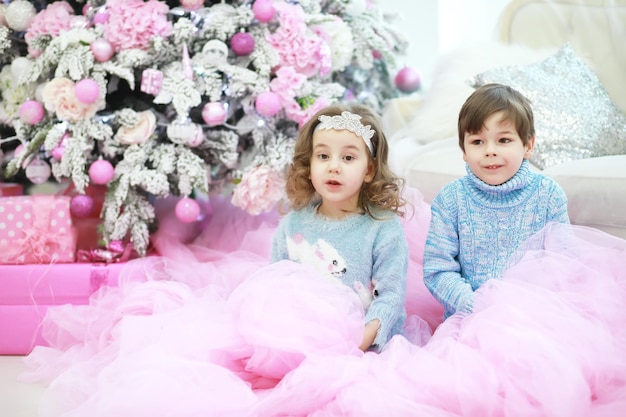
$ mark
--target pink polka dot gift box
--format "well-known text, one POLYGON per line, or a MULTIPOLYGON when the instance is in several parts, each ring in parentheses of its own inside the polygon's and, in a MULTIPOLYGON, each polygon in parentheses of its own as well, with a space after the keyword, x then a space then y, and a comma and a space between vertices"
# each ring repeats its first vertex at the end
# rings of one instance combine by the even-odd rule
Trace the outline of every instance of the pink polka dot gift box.
POLYGON ((26 196, 4 197, 0 198, 0 264, 28 264, 69 263, 75 261, 76 243, 76 232, 73 226, 70 211, 70 197, 66 196, 42 195, 26 196))

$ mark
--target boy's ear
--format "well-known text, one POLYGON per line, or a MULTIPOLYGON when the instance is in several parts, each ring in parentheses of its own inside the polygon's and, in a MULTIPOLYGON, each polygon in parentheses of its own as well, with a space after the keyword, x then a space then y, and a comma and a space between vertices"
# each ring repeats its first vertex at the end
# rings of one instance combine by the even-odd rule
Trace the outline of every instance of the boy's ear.
POLYGON ((532 136, 529 140, 527 145, 526 146, 526 151, 524 155, 524 159, 528 159, 532 156, 534 148, 535 142, 535 136, 532 136))

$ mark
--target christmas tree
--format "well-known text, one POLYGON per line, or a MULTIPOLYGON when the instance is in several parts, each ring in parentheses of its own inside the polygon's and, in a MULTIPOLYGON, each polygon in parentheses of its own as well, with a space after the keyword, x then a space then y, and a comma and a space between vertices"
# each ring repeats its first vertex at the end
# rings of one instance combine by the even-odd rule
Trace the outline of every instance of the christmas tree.
MULTIPOLYGON (((140 254, 145 254, 155 222, 154 200, 174 195, 181 197, 181 221, 193 221, 198 212, 194 197, 215 192, 231 193, 233 203, 254 215, 272 208, 282 197, 283 177, 298 129, 317 110, 335 101, 359 101, 381 112, 386 101, 401 94, 393 81, 399 57, 406 51, 406 39, 393 28, 394 14, 382 11, 375 0, 278 0, 204 1, 108 0, 48 2, 17 0, 0 6, 0 84, 3 149, 12 155, 4 168, 5 179, 23 175, 33 182, 54 181, 71 183, 79 197, 92 183, 107 186, 101 216, 104 242, 129 241, 140 254)), ((72 209, 80 216, 80 203, 72 209)))

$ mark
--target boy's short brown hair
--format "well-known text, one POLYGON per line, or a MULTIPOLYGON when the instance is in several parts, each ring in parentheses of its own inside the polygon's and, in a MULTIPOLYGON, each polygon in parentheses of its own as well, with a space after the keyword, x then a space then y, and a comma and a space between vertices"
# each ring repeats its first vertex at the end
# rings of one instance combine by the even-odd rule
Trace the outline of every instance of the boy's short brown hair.
POLYGON ((516 90, 506 85, 491 83, 480 87, 470 95, 461 108, 458 120, 458 127, 459 145, 465 153, 464 138, 466 133, 475 134, 481 131, 487 118, 497 112, 503 111, 503 119, 511 122, 515 127, 517 132, 525 146, 529 143, 530 139, 535 135, 534 118, 531 104, 529 100, 516 90))

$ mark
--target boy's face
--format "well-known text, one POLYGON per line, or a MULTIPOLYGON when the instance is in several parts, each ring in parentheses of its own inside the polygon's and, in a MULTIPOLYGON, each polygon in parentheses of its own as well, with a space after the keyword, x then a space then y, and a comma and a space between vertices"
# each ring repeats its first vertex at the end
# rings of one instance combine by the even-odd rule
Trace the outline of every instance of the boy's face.
POLYGON ((491 185, 500 185, 507 181, 517 173, 523 161, 531 156, 535 140, 534 136, 529 140, 528 144, 524 145, 513 124, 507 120, 502 120, 503 112, 496 112, 486 119, 482 130, 475 134, 465 133, 464 140, 465 151, 463 157, 474 174, 484 182, 491 185))

